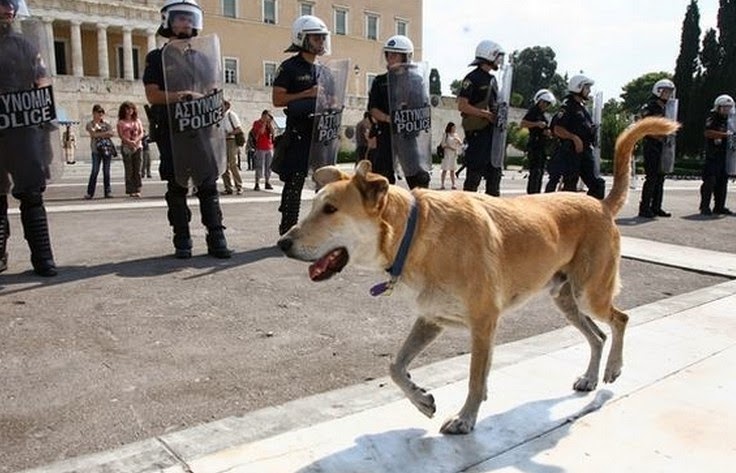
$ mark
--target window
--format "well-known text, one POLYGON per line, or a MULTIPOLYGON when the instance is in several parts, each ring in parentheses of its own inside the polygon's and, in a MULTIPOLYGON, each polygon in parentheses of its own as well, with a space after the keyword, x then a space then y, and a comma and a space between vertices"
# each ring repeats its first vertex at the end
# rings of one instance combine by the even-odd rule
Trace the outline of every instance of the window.
POLYGON ((276 14, 277 9, 276 0, 263 0, 263 22, 270 24, 276 24, 277 21, 276 14))
POLYGON ((335 34, 340 35, 348 35, 348 11, 344 9, 338 9, 340 8, 334 10, 335 34))
POLYGON ((366 73, 366 95, 368 95, 371 89, 373 81, 377 76, 377 74, 370 73, 366 73))
POLYGON ((56 73, 59 75, 65 75, 69 74, 67 66, 66 43, 55 39, 54 44, 56 73))
POLYGON ((403 20, 396 20, 396 33, 397 35, 401 35, 408 36, 408 25, 407 21, 403 20))
POLYGON ((224 82, 227 84, 238 84, 238 60, 234 58, 224 58, 224 82))
MULTIPOLYGON (((118 45, 117 50, 117 66, 118 78, 124 78, 124 69, 125 71, 124 60, 123 47, 118 45)), ((133 79, 140 79, 139 68, 139 48, 134 46, 132 50, 133 70, 133 79)))
POLYGON ((299 5, 299 15, 314 15, 313 10, 314 12, 314 4, 310 3, 302 2, 299 5))
POLYGON ((373 40, 377 40, 379 35, 379 20, 378 16, 371 14, 366 14, 366 38, 373 40))
POLYGON ((237 16, 236 4, 236 0, 222 0, 222 8, 223 16, 227 17, 236 18, 237 16))
POLYGON ((273 86, 273 83, 275 78, 277 67, 277 63, 273 62, 264 62, 264 86, 269 87, 273 86))

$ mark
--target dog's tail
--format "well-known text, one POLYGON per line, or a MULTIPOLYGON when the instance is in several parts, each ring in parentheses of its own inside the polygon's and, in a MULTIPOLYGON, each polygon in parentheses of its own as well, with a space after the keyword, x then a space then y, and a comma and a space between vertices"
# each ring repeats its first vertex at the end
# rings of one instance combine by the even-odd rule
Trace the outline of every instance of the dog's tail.
POLYGON ((614 175, 613 184, 610 192, 602 202, 610 209, 613 215, 617 215, 625 203, 630 183, 630 168, 632 151, 639 140, 648 135, 668 135, 673 133, 681 126, 677 122, 661 117, 648 117, 634 123, 621 133, 617 139, 615 146, 614 163, 614 175))

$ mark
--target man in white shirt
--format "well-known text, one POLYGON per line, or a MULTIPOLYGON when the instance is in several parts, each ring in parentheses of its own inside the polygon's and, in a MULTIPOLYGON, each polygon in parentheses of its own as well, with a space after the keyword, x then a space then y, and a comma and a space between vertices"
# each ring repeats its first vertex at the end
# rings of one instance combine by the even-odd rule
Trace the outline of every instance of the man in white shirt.
POLYGON ((236 134, 243 133, 240 120, 237 115, 232 109, 229 101, 225 100, 223 102, 225 110, 225 115, 223 121, 227 137, 226 138, 227 166, 225 171, 222 176, 223 182, 225 189, 223 194, 229 195, 233 194, 233 184, 234 182, 235 191, 238 195, 242 195, 242 179, 237 164, 237 154, 239 146, 236 140, 236 134))

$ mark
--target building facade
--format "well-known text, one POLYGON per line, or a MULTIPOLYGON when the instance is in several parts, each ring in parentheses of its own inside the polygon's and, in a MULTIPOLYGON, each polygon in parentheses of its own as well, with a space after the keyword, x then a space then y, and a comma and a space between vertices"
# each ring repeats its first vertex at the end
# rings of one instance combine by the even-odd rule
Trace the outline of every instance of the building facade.
MULTIPOLYGON (((204 34, 216 33, 220 39, 224 73, 223 78, 225 94, 245 124, 257 119, 263 109, 271 108, 271 85, 279 63, 290 55, 283 52, 291 41, 291 25, 298 16, 309 14, 321 17, 331 31, 332 57, 338 59, 349 58, 351 71, 347 92, 348 96, 344 119, 345 126, 357 123, 366 107, 367 95, 373 78, 386 70, 381 52, 383 43, 394 34, 406 34, 415 44, 415 60, 422 60, 422 0, 215 0, 198 0, 204 12, 204 34)), ((147 52, 163 44, 165 39, 155 35, 160 23, 160 9, 164 0, 29 0, 28 4, 32 18, 43 21, 49 53, 49 69, 53 73, 57 103, 66 117, 83 123, 90 119, 92 105, 100 102, 108 111, 109 118, 114 120, 119 105, 127 100, 137 103, 141 111, 145 98, 141 77, 147 52)), ((445 99, 449 112, 455 104, 445 99)))

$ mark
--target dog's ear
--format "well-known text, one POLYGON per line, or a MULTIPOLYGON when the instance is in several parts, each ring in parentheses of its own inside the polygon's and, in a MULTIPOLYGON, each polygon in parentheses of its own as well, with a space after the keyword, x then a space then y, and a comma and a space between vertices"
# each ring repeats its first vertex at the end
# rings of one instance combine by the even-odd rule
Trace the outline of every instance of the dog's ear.
POLYGON ((320 188, 330 183, 335 182, 341 180, 345 180, 350 178, 350 176, 340 170, 335 166, 327 166, 317 169, 314 173, 313 178, 320 188))
POLYGON ((356 168, 356 173, 354 177, 354 181, 368 207, 377 207, 379 203, 388 192, 389 182, 384 176, 370 172, 372 168, 370 161, 364 160, 359 162, 356 168))

